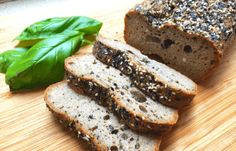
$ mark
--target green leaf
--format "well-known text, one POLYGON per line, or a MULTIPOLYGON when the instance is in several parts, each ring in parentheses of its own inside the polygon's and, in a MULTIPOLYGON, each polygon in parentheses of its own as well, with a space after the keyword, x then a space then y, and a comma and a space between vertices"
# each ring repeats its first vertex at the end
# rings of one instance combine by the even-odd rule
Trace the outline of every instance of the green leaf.
POLYGON ((11 65, 8 69, 6 75, 6 82, 10 87, 11 90, 29 89, 41 87, 46 86, 59 81, 63 79, 64 75, 64 60, 78 50, 81 45, 83 38, 84 33, 73 31, 68 31, 61 34, 59 34, 47 39, 41 41, 36 44, 31 48, 20 58, 11 65))
POLYGON ((85 35, 89 35, 96 34, 98 33, 102 25, 102 23, 100 21, 90 18, 82 16, 75 16, 71 17, 59 17, 47 19, 33 24, 24 30, 16 39, 22 41, 27 40, 44 39, 59 33, 63 32, 67 30, 72 30, 79 31, 85 33, 85 35))
POLYGON ((29 48, 15 48, 11 50, 9 50, 7 51, 2 53, 1 55, 0 53, 0 73, 6 73, 6 72, 8 68, 13 62, 21 57, 28 49, 29 48))

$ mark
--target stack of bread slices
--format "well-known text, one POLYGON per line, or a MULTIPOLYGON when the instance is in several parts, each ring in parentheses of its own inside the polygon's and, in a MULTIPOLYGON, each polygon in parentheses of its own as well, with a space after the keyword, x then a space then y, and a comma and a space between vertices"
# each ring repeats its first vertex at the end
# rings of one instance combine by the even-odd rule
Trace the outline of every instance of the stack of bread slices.
POLYGON ((146 151, 159 150, 162 135, 177 123, 178 119, 178 109, 189 104, 197 92, 197 85, 191 80, 185 76, 165 65, 155 61, 142 54, 134 48, 116 40, 107 39, 99 36, 96 41, 93 47, 93 54, 75 55, 65 60, 66 80, 53 85, 46 90, 45 97, 45 101, 48 107, 57 118, 68 127, 72 129, 82 138, 90 143, 95 150, 108 150, 115 151, 119 150, 130 151, 135 150, 146 151))

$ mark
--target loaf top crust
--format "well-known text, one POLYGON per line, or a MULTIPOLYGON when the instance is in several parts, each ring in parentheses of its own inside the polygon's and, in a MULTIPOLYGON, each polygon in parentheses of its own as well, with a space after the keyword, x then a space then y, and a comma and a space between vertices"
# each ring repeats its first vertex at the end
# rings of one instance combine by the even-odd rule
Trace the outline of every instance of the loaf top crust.
POLYGON ((236 0, 147 0, 142 3, 135 6, 134 10, 139 13, 145 16, 150 24, 151 22, 152 27, 160 29, 166 25, 172 25, 176 26, 180 30, 192 34, 203 37, 210 41, 219 49, 223 49, 224 47, 225 41, 229 40, 234 33, 235 35, 236 27, 236 0))

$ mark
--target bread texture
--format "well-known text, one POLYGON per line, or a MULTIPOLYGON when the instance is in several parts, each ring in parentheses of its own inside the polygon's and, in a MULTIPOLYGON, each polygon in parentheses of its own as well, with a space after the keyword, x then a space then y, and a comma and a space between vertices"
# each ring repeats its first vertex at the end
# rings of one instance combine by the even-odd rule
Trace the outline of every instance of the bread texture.
POLYGON ((78 137, 83 139, 89 142, 95 150, 102 151, 116 151, 120 150, 127 151, 133 150, 152 151, 158 151, 161 140, 161 137, 156 135, 156 136, 145 134, 139 134, 130 130, 123 124, 111 113, 104 107, 99 105, 94 101, 90 98, 81 94, 75 92, 68 86, 66 82, 61 82, 51 86, 46 90, 45 95, 45 101, 48 107, 59 120, 68 125, 72 129, 78 133, 78 137))
POLYGON ((150 97, 154 100, 166 105, 176 108, 180 108, 189 104, 197 92, 197 85, 190 79, 176 71, 165 65, 161 63, 155 61, 142 54, 136 49, 124 43, 115 40, 104 38, 100 36, 95 43, 93 49, 93 53, 97 59, 108 65, 112 66, 118 69, 129 77, 133 84, 138 87, 141 91, 150 97))
POLYGON ((65 68, 68 82, 71 87, 75 90, 81 90, 87 95, 93 98, 100 104, 107 106, 111 111, 115 113, 131 128, 137 131, 144 132, 160 132, 169 130, 173 125, 175 125, 178 119, 178 114, 177 110, 171 108, 154 101, 150 98, 146 96, 132 84, 128 77, 115 68, 107 66, 98 60, 91 54, 89 55, 84 55, 74 56, 66 59, 65 64, 65 68))
POLYGON ((126 42, 140 50, 143 54, 151 55, 163 61, 164 63, 189 77, 195 81, 200 81, 210 75, 211 71, 215 68, 222 58, 224 52, 230 45, 235 38, 236 26, 236 0, 214 0, 216 1, 208 0, 197 0, 193 1, 177 0, 170 0, 166 1, 162 0, 146 0, 142 3, 137 5, 126 14, 125 19, 125 29, 124 33, 126 42))

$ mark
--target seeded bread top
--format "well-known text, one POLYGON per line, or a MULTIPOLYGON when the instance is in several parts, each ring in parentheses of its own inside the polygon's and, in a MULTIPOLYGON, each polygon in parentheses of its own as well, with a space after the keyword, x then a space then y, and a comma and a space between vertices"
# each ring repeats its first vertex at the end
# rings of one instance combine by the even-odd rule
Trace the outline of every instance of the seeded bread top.
POLYGON ((101 85, 114 91, 115 97, 117 97, 116 101, 119 102, 118 104, 124 107, 131 112, 140 117, 148 120, 154 123, 165 124, 174 124, 177 122, 178 116, 177 110, 165 106, 157 102, 155 102, 150 98, 144 95, 142 92, 132 85, 130 80, 127 76, 123 75, 120 71, 112 67, 107 66, 98 60, 91 54, 90 55, 86 55, 74 56, 67 59, 65 63, 66 68, 69 72, 73 73, 79 77, 84 77, 94 79, 101 85))
POLYGON ((138 64, 141 66, 139 66, 140 70, 143 70, 143 73, 148 72, 149 72, 154 75, 157 79, 157 81, 159 81, 165 84, 169 87, 173 89, 177 89, 178 90, 186 93, 187 94, 196 95, 197 91, 197 86, 192 80, 173 69, 165 65, 149 58, 141 53, 136 49, 130 46, 119 41, 103 38, 101 36, 97 38, 97 40, 107 47, 113 49, 118 50, 124 52, 129 56, 131 62, 131 60, 132 60, 138 64))
POLYGON ((144 15, 154 28, 160 28, 167 24, 174 25, 179 29, 190 34, 198 35, 206 38, 216 44, 215 46, 219 49, 223 48, 224 41, 228 40, 235 31, 236 29, 236 0, 147 0, 140 4, 135 7, 136 11, 144 15))
POLYGON ((53 111, 58 113, 65 114, 65 116, 70 118, 70 120, 75 122, 76 128, 79 132, 82 131, 86 133, 83 139, 93 139, 93 141, 96 141, 97 145, 105 147, 99 149, 103 150, 106 148, 108 150, 122 150, 126 151, 131 150, 141 150, 145 151, 158 150, 160 138, 155 137, 142 134, 142 135, 134 132, 130 130, 124 125, 119 122, 116 116, 108 112, 106 108, 97 104, 92 100, 88 97, 78 94, 68 87, 66 82, 62 82, 49 87, 46 92, 45 99, 46 102, 53 111))

